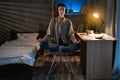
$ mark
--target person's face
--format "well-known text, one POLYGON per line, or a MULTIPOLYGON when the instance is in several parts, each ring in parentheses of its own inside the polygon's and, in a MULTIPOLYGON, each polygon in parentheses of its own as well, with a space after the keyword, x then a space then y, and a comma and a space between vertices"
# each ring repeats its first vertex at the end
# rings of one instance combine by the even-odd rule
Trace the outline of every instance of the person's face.
POLYGON ((59 6, 58 9, 59 16, 64 17, 66 9, 64 6, 59 6))

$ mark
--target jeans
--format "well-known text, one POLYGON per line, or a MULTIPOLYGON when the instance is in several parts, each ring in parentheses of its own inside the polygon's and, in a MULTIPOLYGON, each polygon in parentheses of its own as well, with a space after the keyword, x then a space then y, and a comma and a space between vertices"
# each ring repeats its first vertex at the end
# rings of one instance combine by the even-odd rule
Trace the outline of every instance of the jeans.
POLYGON ((60 51, 65 52, 71 52, 75 50, 79 50, 80 48, 80 44, 78 43, 72 43, 66 46, 62 45, 60 45, 52 46, 51 48, 50 43, 46 42, 48 41, 44 41, 40 43, 40 48, 45 49, 47 49, 52 52, 56 52, 60 51))

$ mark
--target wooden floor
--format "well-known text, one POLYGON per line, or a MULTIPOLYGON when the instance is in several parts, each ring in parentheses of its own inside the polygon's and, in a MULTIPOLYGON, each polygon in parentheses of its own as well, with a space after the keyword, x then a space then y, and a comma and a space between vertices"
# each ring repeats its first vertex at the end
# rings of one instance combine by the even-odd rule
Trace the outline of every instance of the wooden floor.
POLYGON ((75 55, 69 56, 72 63, 71 62, 74 72, 74 74, 71 73, 65 65, 66 61, 66 57, 65 56, 61 57, 58 56, 56 62, 59 62, 59 63, 51 73, 49 76, 48 73, 53 57, 52 55, 46 55, 48 56, 40 55, 36 60, 35 65, 34 63, 35 68, 33 70, 33 80, 84 80, 84 78, 82 74, 81 75, 80 60, 80 55, 75 55), (58 61, 62 61, 60 62, 58 61))

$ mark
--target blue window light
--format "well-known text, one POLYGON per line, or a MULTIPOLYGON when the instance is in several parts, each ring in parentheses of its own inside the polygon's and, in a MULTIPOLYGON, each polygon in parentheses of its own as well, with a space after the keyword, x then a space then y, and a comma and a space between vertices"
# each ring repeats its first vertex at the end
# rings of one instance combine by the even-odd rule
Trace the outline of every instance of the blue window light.
POLYGON ((54 4, 57 4, 55 5, 62 3, 66 5, 67 10, 68 14, 71 9, 72 11, 72 13, 67 15, 75 15, 76 13, 80 13, 82 6, 86 6, 87 4, 87 0, 54 0, 54 4))

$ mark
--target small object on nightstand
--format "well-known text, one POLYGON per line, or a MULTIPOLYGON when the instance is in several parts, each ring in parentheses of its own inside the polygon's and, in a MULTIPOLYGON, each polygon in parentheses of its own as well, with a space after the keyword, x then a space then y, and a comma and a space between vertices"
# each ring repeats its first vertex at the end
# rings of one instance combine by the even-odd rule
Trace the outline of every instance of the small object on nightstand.
POLYGON ((104 36, 95 36, 95 39, 103 39, 104 36))
POLYGON ((86 30, 86 33, 89 34, 94 34, 94 31, 92 30, 86 30))

